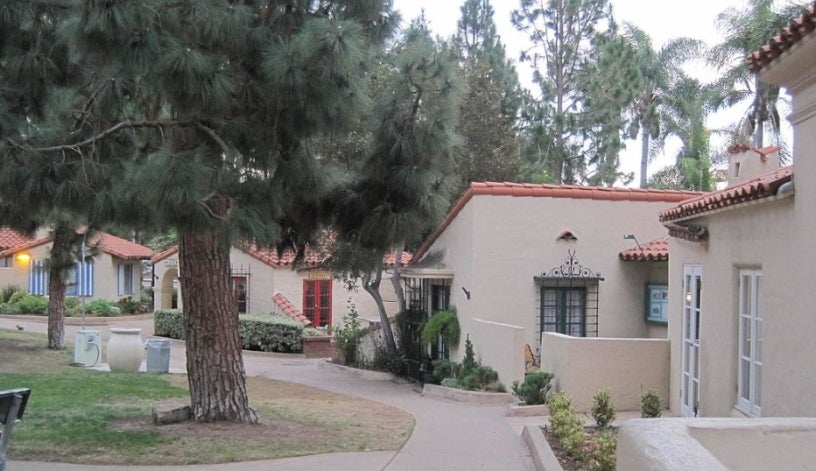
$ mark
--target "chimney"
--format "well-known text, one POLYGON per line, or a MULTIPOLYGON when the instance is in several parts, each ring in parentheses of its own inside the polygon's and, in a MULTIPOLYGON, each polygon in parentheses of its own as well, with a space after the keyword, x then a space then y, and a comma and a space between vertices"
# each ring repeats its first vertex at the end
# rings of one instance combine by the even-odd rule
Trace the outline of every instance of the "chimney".
POLYGON ((743 144, 735 144, 728 149, 729 153, 727 176, 727 184, 729 187, 746 181, 780 168, 779 147, 773 147, 753 148, 743 144))

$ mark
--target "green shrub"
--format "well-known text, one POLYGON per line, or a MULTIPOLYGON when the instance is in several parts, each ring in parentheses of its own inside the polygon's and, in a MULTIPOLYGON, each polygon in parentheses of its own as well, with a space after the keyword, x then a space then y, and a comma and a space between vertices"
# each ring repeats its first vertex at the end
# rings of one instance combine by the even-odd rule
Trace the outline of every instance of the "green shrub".
POLYGON ((93 317, 112 317, 119 316, 121 312, 112 302, 102 299, 95 299, 85 304, 85 315, 93 317))
MULTIPOLYGON (((243 349, 271 352, 296 353, 302 351, 302 337, 303 325, 287 316, 275 314, 241 314, 239 318, 239 333, 243 349)), ((180 310, 164 310, 155 312, 154 319, 154 335, 184 340, 183 316, 180 310)))
POLYGON ((587 441, 588 436, 584 427, 584 423, 582 418, 572 406, 570 398, 562 393, 553 396, 549 401, 550 417, 550 424, 552 432, 558 439, 565 451, 571 456, 578 458, 582 458, 582 453, 587 441))
POLYGON ((244 314, 239 316, 239 333, 243 348, 249 350, 255 350, 268 352, 297 353, 302 352, 302 337, 303 325, 287 316, 276 314, 244 314))
POLYGON ((460 378, 460 383, 464 389, 471 390, 497 392, 504 392, 504 386, 498 380, 498 373, 491 367, 484 365, 478 365, 465 375, 460 378))
POLYGON ((342 326, 335 329, 334 336, 337 345, 341 350, 343 354, 343 364, 351 366, 358 366, 358 349, 362 336, 362 332, 360 327, 359 314, 353 302, 349 299, 347 304, 348 308, 347 314, 343 316, 342 326))
POLYGON ((323 336, 324 334, 317 329, 313 327, 304 327, 302 335, 305 337, 323 336))
POLYGON ((616 468, 616 452, 617 438, 615 433, 610 430, 605 430, 598 435, 595 440, 593 445, 586 454, 585 460, 591 470, 604 471, 614 471, 616 468))
POLYGON ((2 303, 4 304, 0 304, 0 314, 12 315, 21 314, 18 304, 6 303, 2 303))
POLYGON ((457 379, 453 378, 446 378, 441 381, 440 385, 444 387, 454 388, 461 389, 457 379))
POLYGON ((512 390, 515 395, 527 405, 545 404, 551 387, 551 382, 554 376, 551 372, 534 372, 526 374, 523 382, 513 381, 512 390))
POLYGON ((49 300, 47 296, 33 295, 26 293, 17 293, 12 295, 9 304, 15 304, 19 313, 24 314, 29 314, 46 315, 48 311, 48 306, 49 300))
POLYGON ((436 381, 437 383, 441 383, 445 379, 451 378, 456 379, 459 375, 461 369, 461 365, 455 362, 448 360, 440 360, 433 369, 432 376, 436 381))
POLYGON ((9 285, 0 289, 0 304, 8 303, 10 299, 15 293, 24 292, 20 287, 13 285, 9 285))
POLYGON ((593 397, 593 404, 591 410, 591 414, 596 423, 599 428, 606 428, 614 421, 616 414, 614 404, 609 389, 599 389, 593 397))
POLYGON ((21 290, 12 294, 9 298, 7 302, 13 304, 17 303, 20 300, 28 296, 31 296, 25 291, 21 290))
POLYGON ((423 342, 427 344, 433 344, 441 336, 443 341, 449 346, 454 346, 458 345, 460 337, 460 328, 455 308, 434 313, 426 322, 422 327, 421 336, 423 342))
POLYGON ((475 358, 472 341, 470 341, 469 334, 466 338, 465 347, 465 354, 462 363, 461 375, 465 376, 476 367, 477 367, 479 363, 475 358))
POLYGON ((119 299, 116 303, 115 303, 122 313, 133 314, 143 314, 150 311, 149 300, 147 301, 140 299, 137 300, 130 296, 119 299))
POLYGON ((656 418, 662 416, 662 407, 659 395, 654 389, 649 389, 641 393, 641 408, 642 418, 656 418))
POLYGON ((185 339, 182 312, 178 310, 163 310, 154 312, 154 331, 155 335, 165 337, 184 340, 185 339))

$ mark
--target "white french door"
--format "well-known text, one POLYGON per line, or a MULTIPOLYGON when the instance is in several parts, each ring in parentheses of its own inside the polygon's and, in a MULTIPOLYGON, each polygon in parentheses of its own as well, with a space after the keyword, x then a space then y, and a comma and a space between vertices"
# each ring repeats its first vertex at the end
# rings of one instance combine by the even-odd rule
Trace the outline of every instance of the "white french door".
POLYGON ((702 266, 696 265, 684 265, 683 297, 682 350, 681 404, 680 412, 683 417, 696 417, 699 412, 700 402, 699 398, 700 384, 700 330, 701 308, 702 266))

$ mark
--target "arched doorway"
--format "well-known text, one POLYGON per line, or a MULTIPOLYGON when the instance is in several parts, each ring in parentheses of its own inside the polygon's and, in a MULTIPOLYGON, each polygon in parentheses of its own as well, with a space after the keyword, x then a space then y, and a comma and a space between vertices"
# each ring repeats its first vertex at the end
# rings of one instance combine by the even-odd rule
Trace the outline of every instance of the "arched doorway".
POLYGON ((172 268, 166 270, 158 284, 154 289, 155 299, 155 310, 177 309, 181 309, 181 303, 180 290, 178 280, 178 268, 172 268))

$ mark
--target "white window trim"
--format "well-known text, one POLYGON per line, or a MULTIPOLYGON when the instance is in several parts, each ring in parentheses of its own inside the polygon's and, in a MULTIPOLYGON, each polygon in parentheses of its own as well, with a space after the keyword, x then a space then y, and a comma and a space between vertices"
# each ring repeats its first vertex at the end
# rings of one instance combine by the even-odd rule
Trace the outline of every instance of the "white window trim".
POLYGON ((739 293, 738 314, 738 335, 739 349, 737 361, 738 378, 737 391, 737 400, 736 409, 750 416, 761 417, 761 393, 759 403, 756 396, 761 392, 761 379, 757 380, 756 371, 757 367, 762 368, 761 355, 761 331, 762 317, 759 306, 760 295, 759 290, 760 280, 762 275, 761 270, 753 269, 740 269, 738 276, 739 293), (744 398, 743 383, 743 371, 741 363, 745 360, 750 361, 750 377, 748 399, 744 398), (750 306, 745 306, 745 300, 744 291, 746 287, 743 283, 744 277, 748 277, 751 285, 751 293, 750 306), (749 320, 751 328, 748 352, 743 351, 747 334, 745 330, 743 319, 749 320))

